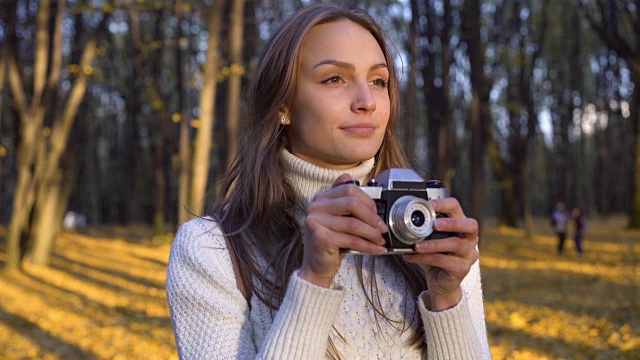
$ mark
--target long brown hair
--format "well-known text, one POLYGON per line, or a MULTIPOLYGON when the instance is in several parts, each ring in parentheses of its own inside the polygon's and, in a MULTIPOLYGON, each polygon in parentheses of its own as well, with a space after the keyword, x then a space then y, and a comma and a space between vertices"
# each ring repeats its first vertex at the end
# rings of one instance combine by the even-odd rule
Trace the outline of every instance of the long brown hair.
MULTIPOLYGON (((218 221, 236 254, 241 276, 247 290, 272 309, 278 309, 285 294, 288 280, 295 269, 301 266, 303 257, 301 225, 296 218, 296 214, 304 213, 304 204, 284 176, 285 169, 278 154, 288 143, 286 136, 278 120, 278 113, 282 106, 290 104, 295 94, 301 45, 304 37, 313 26, 343 20, 349 20, 365 28, 375 37, 385 56, 389 71, 390 118, 381 147, 375 157, 375 165, 369 177, 374 177, 383 170, 393 167, 410 167, 397 140, 396 129, 399 116, 399 86, 392 56, 386 44, 384 34, 377 23, 363 10, 341 8, 336 6, 317 4, 302 8, 280 26, 264 46, 254 75, 247 91, 247 112, 242 128, 246 129, 237 155, 221 185, 221 198, 217 203, 207 202, 206 213, 218 221), (266 270, 258 265, 258 258, 265 260, 268 265, 266 270)), ((408 287, 407 301, 415 301, 418 293, 426 288, 426 284, 417 266, 407 263, 396 257, 387 257, 404 276, 408 287)), ((373 290, 370 300, 377 313, 390 321, 385 315, 373 290)), ((422 344, 423 326, 418 326, 412 337, 412 344, 422 344)), ((412 321, 419 321, 416 312, 404 316, 412 321)), ((359 270, 361 286, 365 287, 359 270)), ((375 283, 371 283, 370 289, 376 289, 375 283)), ((409 328, 405 322, 403 329, 409 328)))

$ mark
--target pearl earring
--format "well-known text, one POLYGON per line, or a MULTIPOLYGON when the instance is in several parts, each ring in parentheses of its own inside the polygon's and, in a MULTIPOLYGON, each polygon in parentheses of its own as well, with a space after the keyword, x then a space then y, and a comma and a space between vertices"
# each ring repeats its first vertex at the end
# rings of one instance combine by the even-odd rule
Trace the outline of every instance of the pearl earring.
POLYGON ((282 116, 280 119, 280 123, 284 125, 285 124, 287 123, 287 118, 286 120, 285 116, 282 116))

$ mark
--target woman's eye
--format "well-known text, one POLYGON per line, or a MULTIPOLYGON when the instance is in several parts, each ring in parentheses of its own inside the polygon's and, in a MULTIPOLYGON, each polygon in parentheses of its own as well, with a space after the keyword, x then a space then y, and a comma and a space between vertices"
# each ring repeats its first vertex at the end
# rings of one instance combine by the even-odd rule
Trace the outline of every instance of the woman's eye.
POLYGON ((334 76, 333 76, 325 80, 324 83, 331 84, 337 84, 342 82, 342 77, 338 75, 334 76))
POLYGON ((376 79, 371 82, 372 85, 377 86, 384 88, 386 88, 388 84, 387 80, 383 78, 378 78, 380 79, 376 79))

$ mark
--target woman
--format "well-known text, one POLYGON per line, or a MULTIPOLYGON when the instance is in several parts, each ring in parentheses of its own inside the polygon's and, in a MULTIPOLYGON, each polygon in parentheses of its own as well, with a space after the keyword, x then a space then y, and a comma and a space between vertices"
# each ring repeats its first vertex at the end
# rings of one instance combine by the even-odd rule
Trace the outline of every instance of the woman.
POLYGON ((365 12, 315 4, 302 9, 281 25, 265 46, 248 94, 246 133, 237 158, 224 181, 222 200, 206 207, 208 218, 192 220, 181 227, 173 244, 167 276, 167 292, 179 354, 183 358, 221 358, 240 359, 263 358, 299 359, 410 358, 467 359, 490 358, 484 319, 477 249, 478 229, 476 220, 465 218, 457 200, 449 198, 432 201, 433 209, 450 217, 436 221, 435 230, 455 232, 460 236, 416 243, 416 254, 380 256, 386 252, 382 235, 388 228, 376 213, 375 202, 354 184, 342 184, 352 178, 364 182, 391 167, 409 167, 397 144, 398 84, 391 56, 379 27, 365 12), (367 255, 342 255, 339 249, 351 249, 367 255))

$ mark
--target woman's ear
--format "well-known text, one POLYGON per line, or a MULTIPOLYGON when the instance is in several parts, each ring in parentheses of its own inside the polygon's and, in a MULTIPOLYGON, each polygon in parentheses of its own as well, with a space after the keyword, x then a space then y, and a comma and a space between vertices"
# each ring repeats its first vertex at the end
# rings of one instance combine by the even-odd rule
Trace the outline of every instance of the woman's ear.
POLYGON ((280 124, 283 125, 290 125, 290 119, 285 115, 280 115, 279 120, 280 124))
POLYGON ((283 105, 279 110, 278 114, 279 122, 282 125, 290 125, 291 123, 291 118, 289 114, 290 114, 287 108, 283 105))

